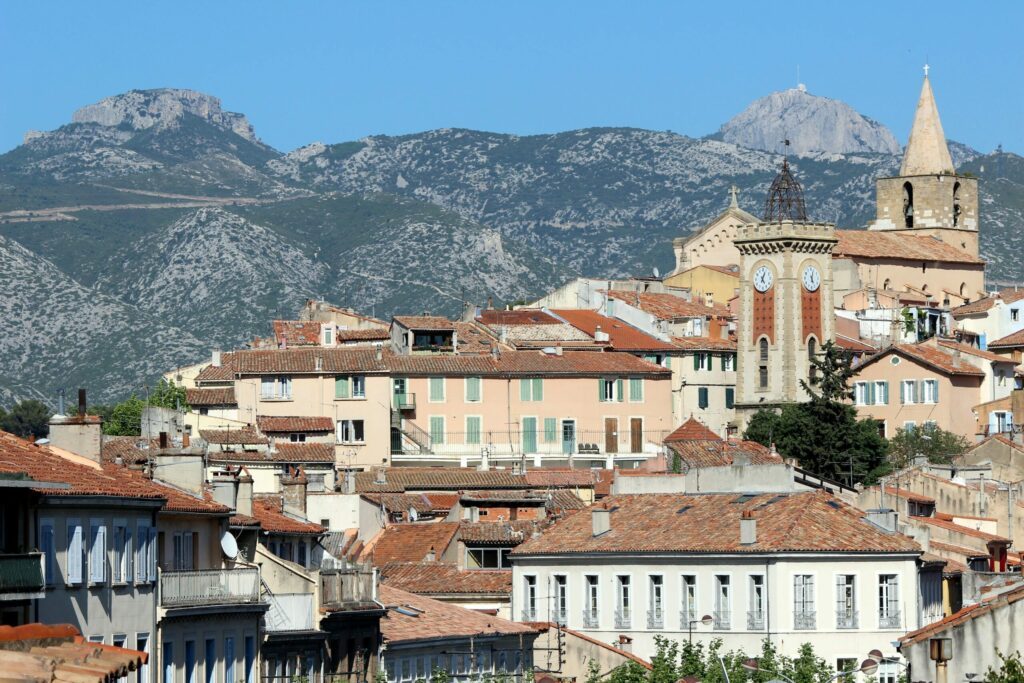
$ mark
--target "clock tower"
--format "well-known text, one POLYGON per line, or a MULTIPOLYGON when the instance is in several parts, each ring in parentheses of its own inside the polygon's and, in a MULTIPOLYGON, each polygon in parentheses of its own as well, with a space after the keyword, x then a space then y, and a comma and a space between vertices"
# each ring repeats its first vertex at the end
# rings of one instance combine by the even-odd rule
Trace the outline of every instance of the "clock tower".
POLYGON ((834 338, 832 251, 837 241, 833 224, 808 221, 801 189, 785 160, 769 191, 763 221, 739 226, 734 243, 740 254, 740 311, 737 329, 737 358, 736 421, 741 432, 756 411, 808 399, 799 380, 808 380, 811 356, 819 352, 823 343, 834 338))

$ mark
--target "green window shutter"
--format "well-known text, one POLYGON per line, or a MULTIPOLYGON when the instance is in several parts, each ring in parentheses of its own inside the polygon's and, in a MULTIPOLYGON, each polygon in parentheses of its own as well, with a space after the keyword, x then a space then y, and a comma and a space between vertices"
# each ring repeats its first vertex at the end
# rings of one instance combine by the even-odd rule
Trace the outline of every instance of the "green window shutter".
POLYGON ((635 402, 643 402, 643 378, 630 378, 629 389, 630 401, 635 402))
POLYGON ((350 395, 350 378, 347 376, 339 376, 335 378, 335 398, 340 399, 347 399, 350 395))
POLYGON ((664 360, 664 367, 667 369, 671 369, 672 361, 672 357, 670 356, 666 356, 664 360))
POLYGON ((914 403, 920 403, 923 399, 923 395, 922 380, 919 380, 914 383, 914 403))
POLYGON ((699 408, 703 409, 708 407, 709 403, 708 388, 706 387, 699 387, 698 392, 698 402, 699 408))
POLYGON ((725 391, 725 398, 726 408, 731 410, 734 406, 734 389, 731 387, 727 387, 725 391))
POLYGON ((444 444, 444 416, 432 416, 430 419, 430 433, 431 445, 439 445, 444 444))
POLYGON ((934 391, 934 400, 936 404, 939 402, 939 382, 936 380, 933 385, 934 391))
POLYGON ((889 401, 889 381, 884 381, 882 385, 883 389, 883 403, 888 405, 889 401))
POLYGON ((543 378, 534 378, 532 381, 532 401, 543 401, 543 378))
POLYGON ((478 377, 468 377, 466 383, 466 387, 467 401, 474 402, 480 401, 480 389, 481 379, 478 377))
POLYGON ((431 377, 429 380, 429 389, 430 401, 437 402, 444 401, 444 379, 439 377, 431 377))
POLYGON ((520 401, 529 401, 531 396, 531 380, 525 378, 520 380, 520 401))
POLYGON ((872 405, 876 403, 876 397, 875 386, 874 382, 868 382, 867 387, 868 399, 867 404, 872 405))
POLYGON ((605 380, 601 378, 598 379, 599 393, 599 402, 605 402, 605 380))
POLYGON ((557 426, 557 422, 555 418, 544 418, 544 441, 547 443, 552 443, 556 441, 557 426))
POLYGON ((694 370, 696 371, 700 369, 700 354, 696 352, 695 352, 693 356, 694 366, 694 370))
POLYGON ((478 416, 469 416, 466 421, 467 429, 466 443, 470 445, 477 445, 481 443, 481 418, 478 416))
POLYGON ((624 382, 622 378, 618 378, 616 381, 616 393, 617 401, 622 402, 624 398, 624 382))
POLYGON ((537 419, 533 417, 524 417, 522 420, 522 444, 524 453, 535 453, 537 450, 537 419))
POLYGON ((722 371, 726 371, 726 362, 727 354, 722 354, 720 357, 721 369, 722 371))

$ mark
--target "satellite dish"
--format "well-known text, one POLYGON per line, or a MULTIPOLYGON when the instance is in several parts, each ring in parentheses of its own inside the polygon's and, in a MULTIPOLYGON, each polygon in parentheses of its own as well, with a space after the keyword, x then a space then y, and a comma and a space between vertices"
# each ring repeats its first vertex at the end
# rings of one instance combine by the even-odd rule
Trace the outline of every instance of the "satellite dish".
POLYGON ((237 558, 238 552, 238 546, 235 537, 229 532, 225 531, 221 539, 220 543, 222 551, 227 558, 233 560, 237 558))
POLYGON ((660 276, 660 272, 658 268, 654 266, 653 270, 653 274, 655 278, 659 278, 660 276))

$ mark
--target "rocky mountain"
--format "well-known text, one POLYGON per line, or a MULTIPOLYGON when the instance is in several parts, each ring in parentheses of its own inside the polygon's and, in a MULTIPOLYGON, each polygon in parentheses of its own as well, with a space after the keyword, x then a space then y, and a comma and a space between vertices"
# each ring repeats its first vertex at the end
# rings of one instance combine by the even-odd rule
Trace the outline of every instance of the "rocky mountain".
MULTIPOLYGON (((646 274, 672 267, 671 239, 703 224, 727 206, 729 185, 740 187, 740 205, 757 215, 781 157, 720 138, 697 139, 665 132, 606 127, 527 137, 448 128, 400 137, 376 136, 338 144, 315 143, 283 155, 260 142, 241 115, 224 113, 216 99, 186 91, 130 92, 82 109, 75 121, 0 156, 0 295, 9 333, 0 342, 0 403, 14 396, 54 397, 57 387, 88 386, 96 399, 114 399, 150 380, 158 370, 205 358, 211 346, 230 348, 269 332, 269 318, 292 315, 305 297, 318 296, 383 317, 400 312, 456 313, 464 302, 511 301, 536 295, 574 276, 646 274)), ((964 145, 950 145, 956 165, 982 179, 982 246, 992 281, 1024 280, 1024 267, 1014 255, 1024 251, 1024 160, 1010 153, 980 154, 964 145)), ((855 228, 873 218, 874 178, 898 172, 899 155, 889 152, 811 152, 792 159, 812 217, 855 228)))
POLYGON ((777 153, 783 151, 783 141, 789 139, 791 153, 802 155, 821 153, 850 154, 870 153, 899 154, 901 147, 891 132, 883 125, 862 115, 843 102, 811 94, 802 86, 770 94, 756 100, 743 111, 722 126, 718 135, 722 140, 745 147, 777 153))

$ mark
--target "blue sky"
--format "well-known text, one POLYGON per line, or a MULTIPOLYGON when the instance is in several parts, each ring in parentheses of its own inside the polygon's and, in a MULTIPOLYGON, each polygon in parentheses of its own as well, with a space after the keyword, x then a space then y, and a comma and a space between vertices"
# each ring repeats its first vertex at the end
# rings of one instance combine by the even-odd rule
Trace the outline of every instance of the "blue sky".
POLYGON ((863 113, 884 123, 905 143, 920 83, 921 67, 927 58, 947 135, 987 152, 1001 142, 1008 151, 1024 152, 1024 2, 874 2, 702 3, 630 1, 320 2, 25 2, 1 1, 0 14, 0 151, 16 147, 26 129, 52 129, 67 122, 77 107, 132 88, 185 87, 220 96, 226 109, 246 113, 261 139, 284 151, 313 141, 338 142, 373 134, 400 134, 440 127, 460 127, 527 134, 594 126, 629 126, 707 135, 759 96, 797 84, 797 67, 810 92, 844 100, 863 113))

